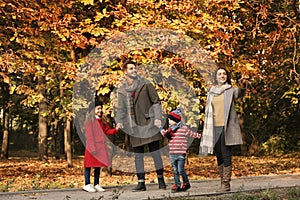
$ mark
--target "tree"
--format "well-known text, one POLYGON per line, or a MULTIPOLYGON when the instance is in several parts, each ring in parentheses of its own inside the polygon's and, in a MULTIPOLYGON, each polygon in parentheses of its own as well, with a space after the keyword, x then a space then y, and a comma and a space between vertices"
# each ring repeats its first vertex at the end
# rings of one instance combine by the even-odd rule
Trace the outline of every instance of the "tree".
MULTIPOLYGON (((266 1, 192 0, 177 1, 155 0, 120 0, 91 1, 87 0, 63 1, 36 1, 22 0, 15 2, 5 0, 0 5, 0 40, 1 76, 9 82, 10 102, 16 102, 16 94, 22 97, 22 105, 39 113, 40 120, 44 123, 44 132, 39 128, 41 138, 49 143, 39 146, 49 146, 57 137, 56 132, 45 127, 58 127, 57 124, 63 123, 67 130, 74 116, 72 99, 74 95, 73 85, 78 79, 77 69, 87 69, 89 78, 101 78, 93 88, 104 99, 112 113, 114 103, 110 98, 122 73, 119 67, 123 57, 130 57, 149 67, 150 71, 144 70, 160 93, 165 111, 177 106, 179 102, 201 112, 200 114, 193 112, 188 113, 188 117, 197 115, 202 120, 206 94, 209 82, 202 78, 206 75, 211 76, 210 72, 217 65, 231 70, 234 85, 241 75, 249 76, 249 88, 247 96, 240 104, 238 109, 241 113, 240 117, 244 120, 245 143, 249 150, 269 145, 272 138, 279 134, 279 141, 286 147, 290 141, 296 147, 298 139, 292 139, 299 127, 296 119, 299 115, 299 24, 298 1, 266 1), (117 46, 105 52, 97 51, 102 44, 112 38, 122 43, 124 34, 137 36, 130 41, 137 47, 147 37, 158 39, 147 46, 136 49, 129 49, 121 53, 117 46), (186 94, 197 93, 197 103, 193 104, 186 99, 180 99, 182 92, 171 87, 172 76, 182 75, 191 89, 186 94), (186 57, 193 49, 185 38, 188 37, 206 52, 214 63, 211 69, 199 63, 200 58, 191 59, 186 57), (166 42, 162 49, 154 47, 162 38, 155 38, 169 32, 145 32, 138 36, 138 32, 145 29, 170 31, 179 41, 166 42), (89 58, 95 52, 99 63, 93 63, 93 59, 89 58), (161 78, 156 76, 159 69, 162 74, 161 78)), ((86 109, 88 101, 76 102, 75 109, 86 109)), ((195 125, 195 117, 189 123, 195 125)), ((61 137, 65 131, 57 131, 61 137)), ((69 145, 71 141, 66 141, 65 147, 69 145)))

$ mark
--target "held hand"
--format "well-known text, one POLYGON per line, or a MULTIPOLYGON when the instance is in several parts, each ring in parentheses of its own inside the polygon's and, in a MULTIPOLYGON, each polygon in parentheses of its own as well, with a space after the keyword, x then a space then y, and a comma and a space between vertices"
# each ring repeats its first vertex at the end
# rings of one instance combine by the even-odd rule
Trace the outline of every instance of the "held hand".
POLYGON ((154 121, 154 125, 159 128, 161 127, 161 120, 157 119, 154 121))
POLYGON ((117 123, 116 128, 117 130, 120 129, 124 128, 123 123, 117 123))
POLYGON ((163 129, 161 130, 160 131, 161 135, 164 136, 166 132, 166 131, 167 130, 163 129))

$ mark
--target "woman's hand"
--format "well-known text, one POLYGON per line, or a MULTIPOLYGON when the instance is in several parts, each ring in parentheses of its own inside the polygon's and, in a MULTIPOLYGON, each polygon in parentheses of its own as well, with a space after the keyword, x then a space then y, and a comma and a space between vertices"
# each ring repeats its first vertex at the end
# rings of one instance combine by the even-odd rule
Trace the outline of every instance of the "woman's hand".
POLYGON ((243 75, 242 75, 240 79, 239 78, 238 83, 239 87, 243 88, 247 88, 247 86, 249 83, 249 76, 243 75))

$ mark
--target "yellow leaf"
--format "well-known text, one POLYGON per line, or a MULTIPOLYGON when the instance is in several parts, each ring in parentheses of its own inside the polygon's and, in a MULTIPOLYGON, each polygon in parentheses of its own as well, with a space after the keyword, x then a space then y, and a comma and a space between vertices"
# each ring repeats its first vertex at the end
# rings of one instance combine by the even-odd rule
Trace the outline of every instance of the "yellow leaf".
POLYGON ((16 85, 12 85, 10 88, 9 94, 13 94, 16 88, 16 85))
POLYGON ((94 5, 94 0, 81 0, 79 1, 85 5, 94 5))
POLYGON ((253 68, 254 64, 250 63, 246 63, 246 69, 250 71, 256 70, 253 68))
POLYGON ((10 83, 10 79, 7 75, 2 72, 0 74, 3 78, 4 82, 8 84, 10 83))
POLYGON ((104 95, 109 93, 110 91, 111 90, 107 87, 103 88, 102 88, 99 90, 99 94, 104 95))

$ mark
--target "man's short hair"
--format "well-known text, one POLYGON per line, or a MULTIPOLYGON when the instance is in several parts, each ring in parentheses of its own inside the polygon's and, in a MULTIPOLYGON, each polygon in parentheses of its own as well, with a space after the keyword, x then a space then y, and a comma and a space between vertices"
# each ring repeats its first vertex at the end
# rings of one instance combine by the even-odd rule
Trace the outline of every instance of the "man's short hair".
POLYGON ((127 70, 127 66, 128 64, 132 64, 136 66, 137 66, 136 62, 135 62, 132 60, 126 60, 122 65, 122 71, 126 71, 127 70))

